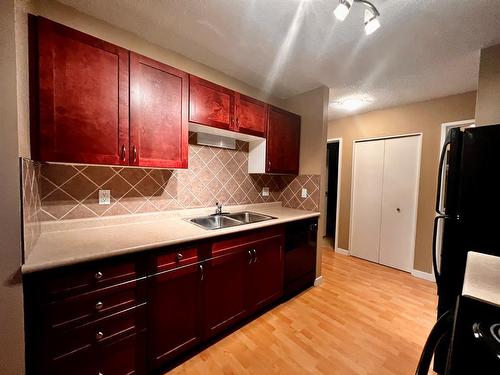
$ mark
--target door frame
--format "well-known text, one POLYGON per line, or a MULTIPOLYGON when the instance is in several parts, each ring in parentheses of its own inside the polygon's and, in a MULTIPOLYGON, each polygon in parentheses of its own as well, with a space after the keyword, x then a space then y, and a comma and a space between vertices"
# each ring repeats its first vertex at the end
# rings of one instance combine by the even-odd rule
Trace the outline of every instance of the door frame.
POLYGON ((418 137, 419 142, 417 159, 417 172, 416 181, 417 187, 415 191, 414 201, 415 205, 414 219, 413 217, 414 224, 412 232, 412 238, 411 243, 412 247, 411 258, 411 268, 408 272, 413 273, 414 268, 415 251, 416 239, 417 225, 419 205, 418 204, 420 188, 421 166, 422 155, 423 133, 421 132, 411 133, 394 135, 375 137, 357 139, 353 140, 352 145, 351 188, 350 204, 349 242, 349 253, 351 248, 352 240, 353 210, 352 210, 354 199, 353 195, 354 191, 354 182, 353 178, 355 169, 355 147, 356 143, 372 141, 376 141, 397 138, 418 137))
MULTIPOLYGON (((469 120, 464 120, 442 123, 441 126, 441 134, 439 146, 438 155, 440 155, 448 132, 450 129, 463 127, 466 126, 475 127, 476 119, 467 119, 469 120)), ((440 267, 440 259, 442 247, 442 241, 443 221, 439 220, 437 225, 436 242, 436 256, 438 263, 438 270, 440 267)), ((441 187, 444 187, 443 181, 446 176, 442 175, 441 187)), ((434 277, 434 269, 432 269, 432 274, 434 277)))
MULTIPOLYGON (((337 183, 337 202, 335 223, 336 229, 336 234, 334 242, 334 251, 347 255, 345 251, 339 251, 338 247, 339 227, 340 201, 341 187, 342 165, 343 139, 344 138, 327 138, 327 145, 330 143, 339 143, 339 156, 338 160, 337 183)), ((324 216, 322 232, 323 237, 327 236, 326 235, 327 209, 328 206, 327 201, 328 197, 326 197, 324 208, 324 216)), ((327 170, 327 175, 325 176, 326 186, 326 191, 328 191, 328 182, 329 164, 327 170)))

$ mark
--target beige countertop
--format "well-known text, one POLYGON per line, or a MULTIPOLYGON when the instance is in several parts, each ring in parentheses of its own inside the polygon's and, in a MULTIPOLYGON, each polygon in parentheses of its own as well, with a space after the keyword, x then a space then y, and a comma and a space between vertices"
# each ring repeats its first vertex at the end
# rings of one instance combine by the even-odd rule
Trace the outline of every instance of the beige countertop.
POLYGON ((462 295, 466 296, 500 306, 500 257, 474 252, 469 252, 468 255, 462 295))
POLYGON ((127 215, 116 217, 71 220, 56 222, 42 222, 41 227, 41 234, 22 267, 23 274, 35 272, 57 267, 124 254, 223 235, 319 216, 320 213, 282 207, 280 202, 265 204, 257 204, 241 206, 224 207, 224 211, 236 212, 246 210, 271 216, 277 218, 271 220, 221 229, 207 230, 190 223, 185 219, 214 213, 214 208, 193 209, 147 214, 127 215))

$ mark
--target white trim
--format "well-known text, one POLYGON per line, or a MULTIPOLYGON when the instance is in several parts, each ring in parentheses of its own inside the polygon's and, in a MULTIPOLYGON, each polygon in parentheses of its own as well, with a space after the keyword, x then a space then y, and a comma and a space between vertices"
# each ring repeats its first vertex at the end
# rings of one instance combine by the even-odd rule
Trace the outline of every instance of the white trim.
POLYGON ((348 250, 340 248, 335 248, 334 252, 341 254, 341 255, 350 256, 350 252, 348 250))
POLYGON ((415 277, 433 282, 435 282, 435 277, 433 273, 429 273, 414 269, 411 271, 411 275, 415 277))
MULTIPOLYGON (((420 186, 421 162, 423 132, 416 132, 418 133, 399 134, 401 135, 375 137, 353 140, 352 149, 352 154, 351 187, 350 212, 349 242, 349 249, 352 249, 352 236, 353 214, 352 206, 353 207, 354 178, 355 164, 356 159, 355 156, 355 144, 358 142, 374 141, 407 137, 419 137, 419 145, 417 174, 416 181, 417 187, 415 197, 415 203, 414 222, 412 240, 412 245, 413 249, 410 263, 413 267, 415 256, 416 232, 417 231, 418 205, 420 186)), ((411 272, 411 270, 406 270, 407 272, 411 272)))
POLYGON ((314 282, 314 286, 318 286, 322 284, 323 280, 323 276, 320 276, 316 278, 314 282))
MULTIPOLYGON (((343 138, 328 138, 327 143, 332 143, 339 142, 338 172, 337 170, 337 194, 336 217, 336 227, 335 234, 334 249, 338 248, 339 227, 340 211, 340 198, 341 190, 342 162, 343 142, 343 138)), ((323 231, 326 236, 327 207, 327 201, 325 205, 324 211, 325 215, 324 226, 323 231)), ((328 185, 328 181, 326 181, 326 185, 328 185)))

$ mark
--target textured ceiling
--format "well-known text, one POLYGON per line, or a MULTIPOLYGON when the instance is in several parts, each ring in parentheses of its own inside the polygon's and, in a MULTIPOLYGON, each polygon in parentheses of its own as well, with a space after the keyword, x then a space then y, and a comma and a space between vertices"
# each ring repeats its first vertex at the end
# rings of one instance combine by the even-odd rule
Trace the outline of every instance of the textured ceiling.
MULTIPOLYGON (((279 97, 288 97, 324 85, 330 87, 330 101, 354 95, 371 96, 373 101, 359 112, 468 91, 476 88, 480 48, 500 42, 500 0, 371 0, 380 10, 382 27, 374 34, 366 36, 363 29, 363 7, 357 3, 344 23, 337 21, 332 14, 338 0, 66 0, 59 1, 93 16, 130 31, 154 43, 178 52, 279 97)), ((349 114, 330 106, 330 119, 349 114)))

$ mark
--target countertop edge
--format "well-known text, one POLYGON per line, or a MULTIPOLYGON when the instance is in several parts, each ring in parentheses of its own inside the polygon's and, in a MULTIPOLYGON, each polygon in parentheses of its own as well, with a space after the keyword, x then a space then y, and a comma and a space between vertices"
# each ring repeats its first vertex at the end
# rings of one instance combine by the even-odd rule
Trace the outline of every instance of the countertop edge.
POLYGON ((173 240, 164 241, 125 248, 115 250, 86 256, 84 255, 78 258, 74 258, 64 259, 58 262, 51 262, 39 263, 32 265, 26 263, 21 266, 22 275, 26 275, 72 265, 120 256, 144 251, 157 249, 161 247, 171 246, 211 238, 252 230, 273 226, 321 216, 319 212, 309 212, 293 217, 280 219, 280 218, 263 222, 249 224, 228 228, 221 230, 206 230, 206 233, 194 235, 187 238, 180 238, 173 240))

